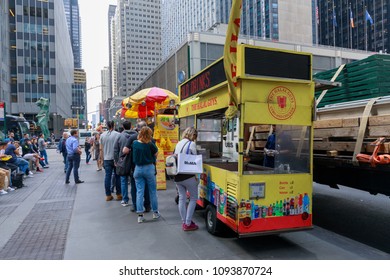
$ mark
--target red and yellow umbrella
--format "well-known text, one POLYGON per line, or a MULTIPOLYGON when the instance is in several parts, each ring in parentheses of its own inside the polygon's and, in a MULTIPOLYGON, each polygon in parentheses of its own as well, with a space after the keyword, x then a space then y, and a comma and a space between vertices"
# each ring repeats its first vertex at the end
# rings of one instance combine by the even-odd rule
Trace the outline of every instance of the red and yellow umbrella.
POLYGON ((154 111, 159 108, 168 107, 172 101, 175 105, 179 100, 177 95, 168 90, 156 87, 144 89, 126 98, 122 102, 122 108, 121 117, 128 118, 145 118, 150 116, 154 116, 154 111), (154 107, 158 106, 158 108, 154 107))

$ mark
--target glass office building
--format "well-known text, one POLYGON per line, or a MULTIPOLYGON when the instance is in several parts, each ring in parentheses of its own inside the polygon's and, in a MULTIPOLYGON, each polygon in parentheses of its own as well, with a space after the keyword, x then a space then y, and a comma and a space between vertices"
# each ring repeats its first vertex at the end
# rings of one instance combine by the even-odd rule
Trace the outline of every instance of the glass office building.
POLYGON ((81 31, 78 0, 63 0, 65 13, 67 21, 68 28, 71 41, 74 59, 74 68, 82 68, 82 53, 81 40, 81 36, 80 29, 81 31))
POLYGON ((0 39, 1 37, 0 44, 0 101, 5 101, 8 107, 10 99, 9 93, 10 89, 9 78, 10 80, 9 71, 9 51, 8 47, 9 45, 8 34, 9 36, 8 27, 8 18, 7 16, 9 12, 8 5, 8 1, 0 1, 0 39))
POLYGON ((35 102, 41 97, 48 98, 50 102, 50 112, 65 118, 71 115, 70 109, 73 78, 73 57, 67 25, 62 1, 52 0, 41 1, 37 0, 9 0, 9 37, 10 59, 10 104, 8 111, 13 114, 23 113, 27 119, 33 119, 39 109, 35 102))
MULTIPOLYGON (((312 21, 312 2, 305 0, 243 0, 242 5, 241 27, 240 34, 249 36, 258 39, 301 43, 308 44, 313 44, 312 21)), ((224 29, 217 31, 219 25, 228 23, 232 0, 184 0, 180 1, 172 0, 162 0, 162 48, 163 58, 165 58, 180 45, 187 40, 188 33, 195 32, 212 31, 216 33, 225 33, 224 29)))

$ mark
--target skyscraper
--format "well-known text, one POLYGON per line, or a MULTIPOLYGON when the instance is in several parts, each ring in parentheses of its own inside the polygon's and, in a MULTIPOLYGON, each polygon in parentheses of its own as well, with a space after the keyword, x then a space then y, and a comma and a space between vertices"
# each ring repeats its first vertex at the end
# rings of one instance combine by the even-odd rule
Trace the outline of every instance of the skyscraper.
POLYGON ((82 68, 82 62, 81 33, 80 18, 79 11, 78 0, 63 0, 66 18, 70 37, 71 41, 74 59, 74 68, 82 68))
POLYGON ((113 95, 129 96, 144 78, 152 72, 161 61, 161 16, 160 12, 161 4, 161 0, 119 0, 115 17, 115 35, 110 38, 115 37, 115 56, 116 62, 115 62, 117 78, 117 90, 113 95))
POLYGON ((9 91, 10 93, 9 74, 9 50, 8 48, 9 44, 8 35, 9 37, 8 23, 8 19, 7 15, 11 12, 8 8, 8 1, 0 1, 0 15, 1 13, 0 20, 0 57, 0 101, 4 101, 9 104, 10 98, 9 91))
MULTIPOLYGON (((115 71, 112 70, 115 69, 115 68, 113 64, 115 61, 115 28, 115 17, 116 5, 109 5, 108 14, 108 31, 109 53, 109 72, 108 89, 104 89, 102 87, 102 96, 103 94, 103 90, 107 91, 108 90, 108 95, 107 99, 110 98, 112 97, 114 90, 113 91, 114 85, 115 82, 115 89, 116 87, 116 75, 115 71)), ((106 100, 106 99, 102 99, 102 100, 106 100)))
POLYGON ((319 18, 317 28, 318 28, 319 44, 339 47, 356 49, 379 52, 388 52, 390 49, 390 45, 388 33, 390 26, 390 0, 377 0, 367 1, 357 0, 343 1, 339 0, 317 1, 319 18))
POLYGON ((49 0, 45 1, 9 1, 9 27, 10 71, 11 81, 9 113, 14 114, 24 113, 27 119, 34 119, 35 115, 40 110, 35 103, 40 97, 48 98, 50 102, 50 113, 56 113, 55 117, 62 118, 70 117, 71 91, 73 80, 73 57, 67 25, 62 1, 49 0))
MULTIPOLYGON (((312 25, 312 3, 306 0, 297 0, 293 1, 285 0, 243 0, 242 7, 241 27, 240 34, 261 38, 265 40, 292 42, 308 44, 312 44, 313 40, 312 25)), ((186 41, 186 37, 189 32, 204 31, 210 30, 214 28, 219 24, 228 24, 231 5, 232 0, 162 0, 162 50, 163 58, 166 58, 170 52, 174 50, 182 43, 186 41)))

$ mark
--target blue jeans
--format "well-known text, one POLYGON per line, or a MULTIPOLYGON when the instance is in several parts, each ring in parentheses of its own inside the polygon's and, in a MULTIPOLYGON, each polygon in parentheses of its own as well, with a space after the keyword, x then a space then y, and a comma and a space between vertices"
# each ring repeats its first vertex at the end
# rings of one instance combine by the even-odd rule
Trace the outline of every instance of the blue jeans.
POLYGON ((90 151, 86 151, 86 163, 88 164, 91 158, 91 154, 90 151))
POLYGON ((46 165, 50 164, 48 162, 48 158, 46 150, 41 150, 40 153, 41 155, 44 159, 46 165))
POLYGON ((20 171, 26 174, 26 172, 28 169, 29 164, 28 161, 22 158, 17 158, 15 164, 16 165, 19 167, 20 171))
MULTIPOLYGON (((132 203, 135 208, 136 208, 136 201, 137 193, 136 184, 133 176, 130 176, 131 193, 132 203)), ((145 186, 144 197, 144 205, 145 209, 148 208, 150 208, 150 200, 148 184, 146 182, 145 186)))
POLYGON ((65 166, 64 168, 65 172, 67 171, 69 163, 68 165, 67 154, 68 153, 62 153, 63 157, 63 162, 65 166))
POLYGON ((120 176, 121 184, 121 190, 122 196, 122 200, 128 203, 129 199, 128 194, 128 176, 120 176))
POLYGON ((137 213, 144 213, 144 207, 143 205, 144 201, 144 197, 145 185, 147 184, 149 189, 149 193, 151 202, 151 206, 153 211, 154 212, 158 211, 158 205, 157 196, 156 183, 155 168, 154 164, 149 164, 147 165, 136 165, 134 173, 134 177, 136 185, 137 192, 136 199, 137 213))
POLYGON ((71 154, 73 155, 69 155, 68 154, 67 161, 69 165, 66 171, 66 180, 64 181, 68 182, 72 171, 72 169, 74 169, 73 173, 75 182, 80 181, 78 171, 80 165, 80 161, 81 159, 80 154, 71 154))
POLYGON ((115 170, 114 161, 112 160, 104 160, 103 165, 103 166, 105 170, 105 179, 104 183, 106 196, 111 196, 111 178, 114 174, 116 181, 115 179, 116 195, 121 195, 121 184, 120 177, 118 174, 117 176, 115 170))

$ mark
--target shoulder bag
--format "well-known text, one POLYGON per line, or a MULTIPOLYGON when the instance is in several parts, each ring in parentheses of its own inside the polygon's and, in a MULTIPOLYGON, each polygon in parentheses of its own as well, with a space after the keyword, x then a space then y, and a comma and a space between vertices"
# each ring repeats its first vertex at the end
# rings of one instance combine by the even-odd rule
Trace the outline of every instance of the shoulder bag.
POLYGON ((203 172, 203 164, 202 155, 194 155, 190 153, 190 149, 191 141, 190 142, 189 140, 187 149, 185 153, 180 152, 177 156, 178 156, 178 173, 181 174, 199 174, 203 172))

